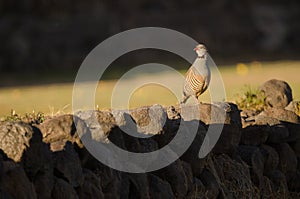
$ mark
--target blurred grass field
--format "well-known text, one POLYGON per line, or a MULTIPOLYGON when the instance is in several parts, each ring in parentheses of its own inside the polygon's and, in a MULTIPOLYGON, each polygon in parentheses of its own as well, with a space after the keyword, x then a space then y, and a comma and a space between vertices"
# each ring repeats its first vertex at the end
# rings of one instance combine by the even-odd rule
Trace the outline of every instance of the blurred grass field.
MULTIPOLYGON (((294 100, 300 100, 300 61, 280 61, 276 62, 262 62, 240 63, 235 65, 218 67, 222 76, 226 92, 227 101, 235 102, 243 93, 247 84, 252 88, 256 88, 264 82, 271 79, 279 79, 288 82, 292 89, 294 100)), ((68 113, 72 112, 72 99, 73 83, 64 83, 60 84, 53 84, 36 86, 0 87, 0 116, 9 115, 12 110, 19 114, 29 113, 33 111, 38 112, 42 112, 48 115, 63 113, 68 113)), ((168 89, 158 85, 146 85, 136 90, 132 95, 129 101, 129 108, 158 103, 164 105, 169 105, 176 104, 177 100, 174 94, 168 89)), ((109 109, 111 106, 111 97, 116 80, 109 80, 105 81, 101 81, 97 89, 95 100, 95 105, 100 109, 109 109)), ((146 74, 141 77, 134 77, 123 84, 123 86, 129 85, 138 84, 140 78, 147 78, 151 79, 160 78, 164 78, 172 84, 178 85, 180 91, 182 87, 182 83, 170 75, 166 74, 146 74)), ((210 100, 209 92, 207 92, 200 97, 199 100, 205 102, 210 100)), ((127 108, 124 104, 117 108, 127 108)), ((184 74, 186 71, 179 71, 184 74)))

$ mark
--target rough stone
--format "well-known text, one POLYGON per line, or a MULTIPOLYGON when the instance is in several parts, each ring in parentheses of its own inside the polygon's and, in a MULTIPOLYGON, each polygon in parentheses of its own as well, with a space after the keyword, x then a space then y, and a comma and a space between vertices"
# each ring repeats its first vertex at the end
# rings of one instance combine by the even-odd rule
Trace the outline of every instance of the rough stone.
POLYGON ((0 190, 0 198, 7 199, 16 199, 14 198, 8 193, 2 190, 0 190))
MULTIPOLYGON (((214 154, 215 153, 226 153, 230 155, 232 155, 235 151, 240 141, 241 135, 241 130, 242 126, 241 122, 240 111, 236 105, 231 103, 225 104, 229 105, 225 111, 226 113, 226 117, 222 131, 222 132, 216 144, 213 149, 214 154)), ((213 129, 217 128, 216 129, 220 128, 223 124, 213 123, 208 127, 208 131, 211 127, 213 129)), ((219 112, 223 112, 225 110, 219 108, 219 112)), ((212 138, 214 137, 213 135, 212 138)))
POLYGON ((223 198, 242 198, 246 197, 253 198, 257 198, 257 192, 256 188, 253 184, 251 179, 250 172, 248 166, 243 161, 239 161, 232 159, 226 154, 222 154, 214 157, 213 161, 214 163, 214 167, 216 171, 216 175, 218 176, 221 183, 219 183, 220 188, 223 198), (241 191, 235 191, 239 189, 241 191))
POLYGON ((287 143, 281 143, 277 144, 274 144, 274 147, 279 155, 279 165, 278 167, 280 171, 286 175, 286 178, 288 182, 290 178, 290 177, 294 175, 297 169, 297 158, 294 152, 291 148, 287 143))
POLYGON ((268 173, 269 171, 276 170, 278 166, 279 162, 279 156, 276 150, 270 146, 264 144, 260 146, 260 150, 262 155, 263 155, 264 159, 264 173, 268 173))
POLYGON ((58 151, 53 153, 54 169, 54 174, 58 177, 64 179, 73 187, 77 187, 82 185, 83 183, 83 176, 80 159, 73 146, 72 143, 68 142, 65 145, 64 149, 62 151, 58 151))
POLYGON ((280 121, 294 123, 299 123, 299 116, 297 116, 294 112, 290 111, 280 108, 270 108, 260 113, 259 116, 270 117, 275 118, 280 121))
POLYGON ((242 119, 242 128, 245 128, 249 126, 259 125, 266 126, 271 126, 281 124, 281 123, 278 119, 266 116, 263 114, 261 114, 262 112, 260 114, 253 116, 249 118, 242 119))
POLYGON ((196 177, 193 177, 193 190, 189 193, 188 198, 203 198, 205 194, 205 187, 200 179, 196 177))
POLYGON ((138 153, 139 152, 143 149, 142 148, 141 143, 140 143, 138 138, 131 136, 125 133, 124 132, 123 136, 125 148, 129 151, 138 153))
POLYGON ((240 143, 246 145, 260 145, 264 143, 265 143, 268 138, 270 131, 270 127, 267 125, 251 125, 242 129, 242 131, 240 143))
POLYGON ((68 114, 67 115, 63 115, 59 116, 49 119, 37 126, 40 130, 43 136, 43 141, 50 144, 51 150, 54 151, 59 151, 63 149, 66 142, 68 141, 72 143, 76 143, 77 145, 81 147, 83 146, 80 139, 80 136, 85 134, 88 130, 84 122, 79 118, 75 116, 68 114))
POLYGON ((273 187, 273 192, 278 194, 280 198, 289 198, 289 192, 285 175, 280 171, 278 170, 275 170, 268 172, 267 176, 272 182, 274 186, 273 187))
POLYGON ((188 182, 184 169, 180 160, 176 160, 175 162, 164 168, 155 172, 159 177, 166 181, 170 184, 173 191, 175 197, 178 198, 183 198, 187 195, 188 191, 188 182))
POLYGON ((91 139, 98 142, 108 142, 108 137, 111 131, 116 125, 116 121, 112 113, 107 111, 88 110, 90 111, 85 111, 77 112, 76 115, 82 119, 85 123, 88 128, 87 129, 83 128, 83 130, 81 130, 79 134, 82 140, 83 139, 84 140, 83 136, 86 136, 86 134, 90 134, 91 139))
POLYGON ((54 187, 52 191, 52 198, 61 199, 69 198, 70 199, 79 199, 79 198, 76 192, 72 186, 62 179, 58 178, 53 178, 55 179, 54 183, 54 187))
POLYGON ((176 109, 174 106, 171 106, 167 107, 167 113, 168 119, 173 120, 179 119, 181 118, 180 114, 176 109))
POLYGON ((135 109, 131 111, 130 112, 131 117, 132 117, 137 125, 137 131, 140 133, 148 135, 154 135, 158 134, 162 131, 167 118, 167 114, 164 108, 160 105, 157 104, 149 107, 143 107, 135 109))
POLYGON ((289 196, 288 191, 286 186, 281 183, 281 185, 276 184, 276 186, 268 177, 264 176, 263 177, 262 186, 260 189, 260 198, 295 198, 293 197, 289 196))
POLYGON ((141 148, 141 152, 144 153, 152 152, 158 150, 158 146, 157 142, 153 139, 151 138, 147 138, 149 139, 140 139, 139 141, 141 148))
POLYGON ((272 126, 277 125, 282 123, 278 120, 278 119, 271 116, 265 116, 262 114, 260 114, 256 116, 255 119, 255 124, 258 125, 267 125, 272 126))
MULTIPOLYGON (((220 136, 217 142, 212 151, 215 153, 219 154, 220 153, 225 153, 230 155, 234 154, 237 147, 240 142, 241 134, 241 128, 239 125, 233 124, 224 124, 221 135, 220 136)), ((218 128, 217 129, 221 127, 221 125, 217 124, 211 124, 210 127, 214 128, 218 128)), ((213 137, 214 137, 214 135, 210 135, 213 137)), ((214 131, 211 132, 214 133, 214 131)))
POLYGON ((294 152, 298 159, 299 157, 300 159, 300 139, 298 139, 295 141, 290 143, 290 145, 294 152))
POLYGON ((291 102, 290 102, 288 106, 285 107, 285 109, 293 112, 299 116, 300 116, 300 101, 293 101, 291 102))
POLYGON ((207 103, 191 104, 186 104, 179 106, 181 107, 177 106, 174 107, 174 111, 180 113, 181 118, 182 118, 186 121, 194 120, 198 120, 202 121, 205 125, 211 124, 215 124, 224 123, 228 124, 232 121, 236 122, 241 123, 240 116, 240 112, 235 104, 224 102, 221 103, 217 103, 211 104, 207 103))
POLYGON ((172 120, 168 119, 167 119, 164 127, 162 133, 158 135, 154 135, 152 138, 157 142, 159 148, 161 148, 168 144, 176 135, 179 129, 179 128, 180 125, 184 125, 185 122, 179 119, 172 120))
POLYGON ((42 142, 42 134, 37 128, 33 127, 34 133, 30 142, 30 146, 24 153, 22 160, 22 164, 25 171, 28 177, 34 184, 36 193, 38 198, 51 198, 51 194, 53 187, 54 180, 53 171, 53 164, 52 155, 50 150, 49 145, 42 142))
POLYGON ((257 115, 257 111, 252 109, 243 109, 240 114, 241 116, 241 118, 246 119, 248 118, 252 118, 257 115))
POLYGON ((260 88, 260 89, 264 94, 266 98, 265 100, 266 104, 270 106, 270 107, 283 108, 287 106, 292 100, 293 99, 292 92, 292 91, 289 85, 284 81, 273 79, 264 83, 260 88))
MULTIPOLYGON (((130 114, 129 111, 125 111, 113 110, 112 113, 116 121, 116 123, 122 132, 130 136, 140 138, 147 138, 152 136, 143 133, 146 133, 138 130, 138 126, 130 114)), ((141 114, 141 117, 147 117, 148 112, 147 111, 145 112, 144 110, 144 114, 146 114, 146 116, 142 116, 141 114)), ((136 119, 140 119, 138 114, 136 114, 136 119)), ((149 107, 144 107, 142 108, 146 109, 149 107)), ((148 126, 146 125, 144 126, 146 126, 145 128, 148 126)), ((135 110, 136 112, 136 109, 135 110)))
POLYGON ((23 168, 16 163, 12 161, 8 160, 3 162, 3 172, 0 179, 0 186, 3 191, 8 194, 13 198, 35 199, 37 198, 34 186, 27 177, 25 172, 23 168))
POLYGON ((188 192, 189 194, 193 189, 193 172, 190 164, 184 161, 181 161, 182 166, 186 177, 186 180, 188 192))
POLYGON ((220 188, 218 183, 214 175, 206 169, 204 169, 200 176, 200 179, 203 184, 205 188, 205 194, 207 198, 209 198, 216 199, 218 196, 220 192, 220 188))
POLYGON ((300 171, 297 170, 295 174, 292 176, 291 177, 288 181, 287 183, 289 190, 290 191, 294 192, 298 192, 299 194, 300 190, 300 171))
POLYGON ((87 169, 84 169, 83 171, 84 181, 82 185, 76 190, 79 198, 81 199, 90 198, 104 199, 104 195, 102 191, 100 178, 99 178, 91 171, 87 169))
POLYGON ((261 153, 261 152, 257 146, 254 146, 240 145, 237 150, 237 153, 242 159, 244 161, 250 166, 251 176, 254 183, 258 186, 260 186, 263 175, 264 167, 264 157, 261 153))
POLYGON ((149 187, 147 175, 144 173, 131 173, 129 174, 125 173, 124 175, 126 176, 129 181, 129 189, 128 198, 137 198, 146 199, 150 199, 149 187))
POLYGON ((30 141, 33 135, 33 130, 31 126, 22 122, 1 122, 0 125, 0 147, 7 156, 17 162, 21 161, 22 156, 25 150, 30 147, 30 141))
POLYGON ((270 131, 269 136, 267 142, 270 143, 280 143, 287 139, 288 139, 289 135, 290 134, 288 129, 285 125, 279 124, 278 125, 274 125, 270 127, 270 131))
POLYGON ((173 195, 172 189, 169 183, 152 174, 149 174, 148 177, 149 186, 149 190, 150 198, 165 199, 173 199, 174 197, 174 193, 173 195))
POLYGON ((117 171, 106 166, 101 163, 98 162, 97 166, 93 170, 97 177, 101 179, 101 184, 103 195, 104 193, 104 198, 120 198, 122 193, 123 192, 127 193, 125 192, 129 191, 129 186, 128 182, 129 181, 125 182, 126 181, 121 172, 117 171), (123 180, 123 185, 122 183, 123 180))
POLYGON ((288 123, 289 122, 283 124, 288 128, 289 134, 289 136, 288 137, 284 139, 284 141, 289 142, 293 142, 299 139, 300 139, 300 124, 288 123))
MULTIPOLYGON (((146 198, 243 198, 247 197, 252 198, 268 197, 275 198, 287 198, 300 191, 298 182, 300 159, 298 152, 300 136, 300 124, 282 121, 270 115, 264 115, 254 116, 252 121, 242 128, 241 119, 238 108, 232 104, 216 103, 212 105, 200 103, 199 118, 193 118, 198 115, 193 111, 192 106, 186 104, 187 110, 171 107, 165 111, 166 121, 162 128, 152 137, 134 137, 126 133, 122 127, 128 127, 128 121, 123 118, 132 117, 128 112, 118 112, 118 118, 113 113, 102 111, 92 111, 82 112, 82 119, 68 115, 47 119, 45 123, 34 126, 19 122, 0 122, 0 129, 7 129, 1 132, 15 135, 19 130, 22 136, 16 135, 25 145, 20 154, 18 163, 13 162, 5 151, 0 152, 0 198, 16 198, 16 190, 27 189, 28 198, 146 198), (165 146, 173 139, 179 128, 179 124, 184 130, 183 141, 190 135, 192 127, 196 127, 196 135, 191 145, 183 155, 177 154, 175 148, 171 147, 175 155, 179 155, 179 159, 168 166, 152 173, 132 174, 115 170, 99 162, 81 143, 79 139, 91 141, 92 147, 105 146, 108 142, 112 142, 122 149, 139 153, 148 153, 165 146), (224 127, 219 140, 213 149, 205 158, 199 159, 199 150, 209 146, 203 143, 204 137, 209 144, 214 144, 210 133, 207 138, 207 128, 219 128, 222 114, 225 120, 224 127), (203 114, 209 110, 218 116, 216 120, 209 118, 210 114, 203 114), (191 111, 191 115, 182 117, 181 111, 191 111), (260 131, 266 131, 268 136, 261 136, 260 131), (90 128, 97 124, 100 128, 90 128), (79 131, 75 121, 79 124, 79 131), (42 134, 38 129, 43 129, 42 134), (47 131, 48 126, 51 131, 47 131)), ((142 126, 148 122, 150 107, 144 107, 135 113, 132 129, 139 135, 152 136, 138 131, 138 125, 142 126)), ((110 158, 113 153, 104 147, 100 147, 101 152, 107 152, 106 157, 110 158)))
MULTIPOLYGON (((197 105, 183 105, 177 108, 180 113, 182 119, 187 122, 191 121, 191 122, 199 120, 206 125, 210 125, 208 127, 210 133, 206 133, 206 141, 203 143, 206 147, 207 145, 211 146, 216 140, 216 132, 221 130, 219 138, 214 146, 213 151, 216 153, 222 153, 224 152, 230 154, 234 153, 234 151, 240 140, 241 131, 241 121, 240 112, 237 107, 237 106, 231 103, 219 103, 211 104, 201 103, 197 105)), ((203 151, 200 152, 202 158, 208 153, 203 151)))
POLYGON ((199 127, 197 134, 191 145, 188 149, 180 158, 190 164, 193 172, 194 176, 198 176, 201 174, 205 164, 205 159, 203 158, 199 158, 198 155, 201 147, 203 143, 204 138, 206 134, 206 130, 205 127, 200 124, 199 127))
POLYGON ((260 192, 261 192, 261 197, 264 198, 270 198, 268 197, 274 198, 276 197, 276 193, 273 192, 274 187, 273 183, 270 179, 265 176, 263 176, 262 180, 262 184, 260 192))

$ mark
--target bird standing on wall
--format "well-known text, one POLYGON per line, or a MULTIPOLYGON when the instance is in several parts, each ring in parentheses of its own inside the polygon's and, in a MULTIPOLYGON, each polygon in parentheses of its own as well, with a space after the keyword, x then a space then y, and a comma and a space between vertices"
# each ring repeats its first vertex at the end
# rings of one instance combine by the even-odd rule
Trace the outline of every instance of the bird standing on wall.
POLYGON ((183 98, 180 103, 184 103, 190 98, 188 97, 195 96, 197 100, 199 96, 204 92, 205 92, 209 85, 211 76, 210 70, 208 66, 207 59, 208 53, 206 47, 202 44, 200 44, 196 46, 194 50, 195 50, 197 54, 197 58, 189 69, 186 74, 186 77, 183 89, 183 98))

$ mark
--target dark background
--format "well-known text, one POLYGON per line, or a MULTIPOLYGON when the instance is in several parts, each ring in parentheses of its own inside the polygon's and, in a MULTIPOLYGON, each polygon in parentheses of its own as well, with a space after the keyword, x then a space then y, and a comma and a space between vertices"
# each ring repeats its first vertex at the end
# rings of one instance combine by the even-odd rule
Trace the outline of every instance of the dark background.
MULTIPOLYGON (((218 65, 256 60, 260 61, 290 59, 299 59, 300 51, 300 0, 278 1, 263 1, 255 0, 249 1, 229 0, 196 0, 176 1, 166 0, 162 1, 156 0, 112 1, 104 0, 0 0, 0 86, 30 83, 37 79, 54 82, 71 81, 75 77, 76 71, 87 54, 102 41, 118 32, 133 28, 148 26, 155 26, 174 29, 190 36, 196 40, 207 45, 211 54, 218 65), (48 78, 40 78, 44 75, 48 78)), ((160 52, 153 50, 142 50, 122 57, 114 63, 110 69, 113 74, 118 74, 133 65, 155 61, 161 63, 169 62, 173 63, 182 61, 177 56, 164 52, 160 52)), ((177 64, 177 68, 185 68, 185 64, 177 64)), ((115 78, 112 74, 110 77, 115 78)))

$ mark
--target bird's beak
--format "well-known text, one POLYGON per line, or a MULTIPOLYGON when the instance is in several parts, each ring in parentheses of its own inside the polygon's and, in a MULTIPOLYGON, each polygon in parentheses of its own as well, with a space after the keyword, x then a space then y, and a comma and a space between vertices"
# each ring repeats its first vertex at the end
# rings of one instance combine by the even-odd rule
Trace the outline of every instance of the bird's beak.
POLYGON ((192 50, 196 51, 198 48, 196 47, 192 50))

